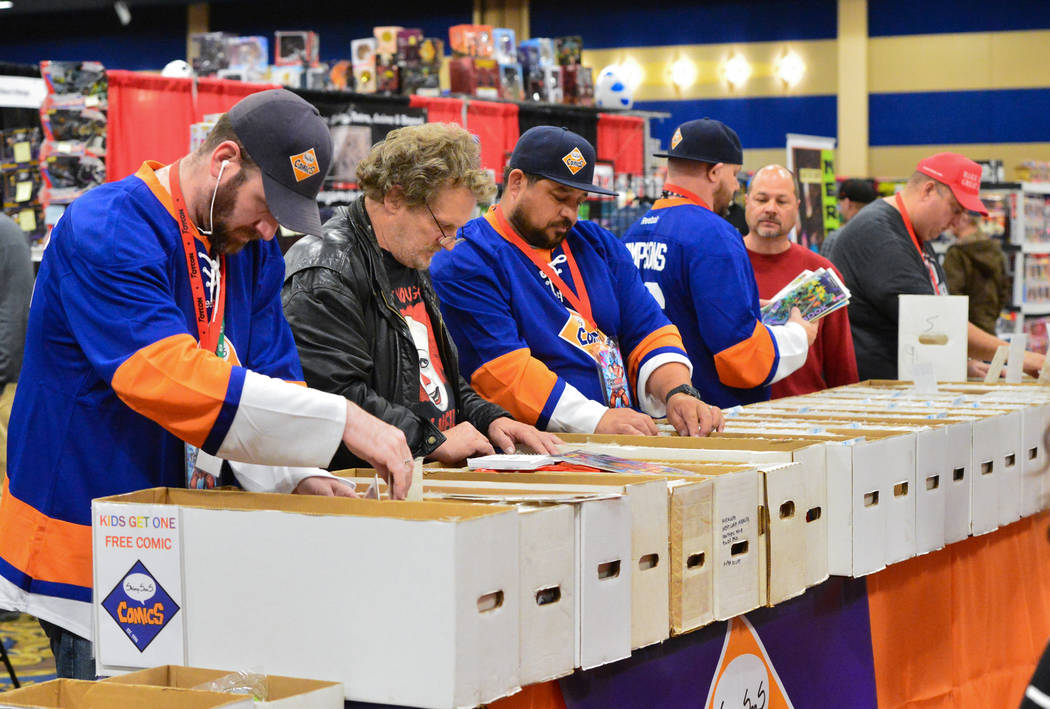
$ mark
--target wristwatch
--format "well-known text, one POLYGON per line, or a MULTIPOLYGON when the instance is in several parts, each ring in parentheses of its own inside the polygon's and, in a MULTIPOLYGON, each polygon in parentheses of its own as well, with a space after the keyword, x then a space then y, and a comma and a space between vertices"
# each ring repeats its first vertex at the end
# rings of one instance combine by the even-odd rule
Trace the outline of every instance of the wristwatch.
POLYGON ((700 392, 690 384, 686 383, 673 388, 667 395, 665 399, 665 404, 669 401, 672 396, 681 393, 683 393, 693 397, 701 401, 703 400, 700 392))

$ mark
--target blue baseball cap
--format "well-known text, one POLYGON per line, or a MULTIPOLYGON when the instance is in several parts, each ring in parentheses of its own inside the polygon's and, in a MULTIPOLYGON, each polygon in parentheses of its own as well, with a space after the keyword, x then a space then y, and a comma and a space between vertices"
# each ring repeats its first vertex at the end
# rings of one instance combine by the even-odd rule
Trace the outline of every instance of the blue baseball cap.
POLYGON ((618 193, 593 185, 593 178, 596 155, 593 147, 586 139, 563 127, 547 126, 534 126, 521 135, 509 160, 508 167, 541 177, 572 188, 604 195, 615 195, 618 193))
POLYGON ((685 159, 713 164, 721 163, 740 166, 743 162, 741 142, 736 132, 728 126, 720 121, 708 118, 701 118, 683 123, 677 128, 670 141, 670 147, 666 153, 654 153, 654 157, 685 159))

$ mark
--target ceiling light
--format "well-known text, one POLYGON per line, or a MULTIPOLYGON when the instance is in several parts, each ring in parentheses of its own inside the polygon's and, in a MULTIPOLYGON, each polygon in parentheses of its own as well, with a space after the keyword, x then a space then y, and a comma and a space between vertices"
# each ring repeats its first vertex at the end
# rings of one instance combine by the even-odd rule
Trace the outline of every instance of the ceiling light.
POLYGON ((804 76, 806 68, 805 64, 801 57, 794 51, 789 51, 778 60, 775 65, 775 74, 784 84, 790 87, 796 86, 804 76))
POLYGON ((752 68, 750 64, 743 55, 735 54, 726 62, 724 68, 726 80, 732 88, 737 89, 741 88, 748 80, 752 73, 752 68))
POLYGON ((4 10, 13 8, 14 4, 12 0, 0 0, 0 10, 4 10))
POLYGON ((644 71, 639 63, 632 57, 628 57, 619 65, 623 79, 632 93, 640 86, 644 79, 644 71))
POLYGON ((686 57, 681 57, 672 64, 670 68, 671 76, 671 81, 678 89, 683 90, 688 88, 694 85, 697 79, 698 71, 696 64, 686 57))

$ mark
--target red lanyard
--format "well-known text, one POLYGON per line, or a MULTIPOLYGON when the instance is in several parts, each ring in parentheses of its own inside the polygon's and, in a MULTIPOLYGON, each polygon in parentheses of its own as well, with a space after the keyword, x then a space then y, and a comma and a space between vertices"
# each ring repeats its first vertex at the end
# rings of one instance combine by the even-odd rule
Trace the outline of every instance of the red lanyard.
POLYGON ((562 242, 563 249, 570 272, 579 295, 573 292, 559 275, 552 269, 547 260, 541 257, 539 250, 533 248, 516 232, 503 213, 502 208, 498 205, 485 216, 495 230, 505 239, 518 248, 543 273, 562 295, 585 320, 589 328, 597 329, 592 313, 589 297, 582 277, 567 239, 562 242))
POLYGON ((664 191, 672 193, 683 197, 699 206, 701 206, 711 211, 713 211, 709 205, 700 197, 695 193, 677 185, 670 183, 665 183, 664 188, 663 186, 664 191))
POLYGON ((895 201, 906 228, 916 248, 923 263, 926 267, 932 283, 935 295, 940 294, 937 275, 934 267, 930 264, 926 254, 923 249, 915 232, 911 220, 900 193, 895 194, 895 201))
POLYGON ((196 316, 199 344, 200 348, 212 353, 216 351, 223 324, 226 278, 225 255, 220 255, 219 267, 220 273, 219 291, 213 306, 213 317, 209 320, 202 274, 199 265, 196 242, 200 235, 189 216, 180 185, 179 174, 180 161, 176 161, 169 170, 169 179, 172 197, 183 242, 196 316))

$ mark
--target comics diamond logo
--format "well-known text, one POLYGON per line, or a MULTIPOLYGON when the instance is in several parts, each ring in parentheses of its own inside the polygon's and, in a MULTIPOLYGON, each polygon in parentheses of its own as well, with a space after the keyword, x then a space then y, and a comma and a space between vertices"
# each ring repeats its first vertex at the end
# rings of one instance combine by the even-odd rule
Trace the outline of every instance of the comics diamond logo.
POLYGON ((310 149, 297 155, 293 155, 289 157, 291 163, 293 168, 293 173, 297 182, 305 180, 317 174, 320 170, 314 148, 310 149))
POLYGON ((587 161, 578 147, 574 147, 572 151, 565 155, 562 160, 572 174, 575 175, 587 165, 587 161))
POLYGON ((682 140, 683 138, 680 128, 678 128, 672 137, 671 142, 671 150, 675 149, 682 140))
POLYGON ((140 652, 144 651, 180 609, 175 602, 140 561, 136 562, 120 581, 110 592, 101 605, 105 609, 140 652))

